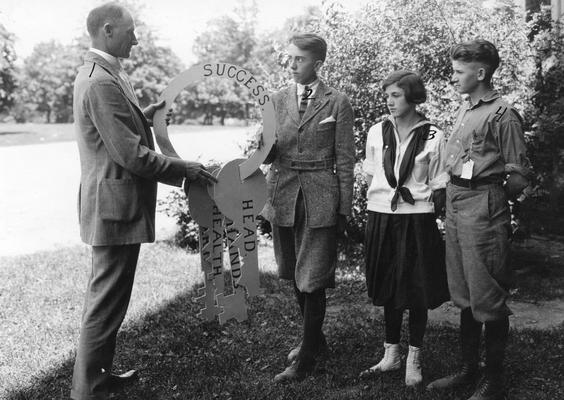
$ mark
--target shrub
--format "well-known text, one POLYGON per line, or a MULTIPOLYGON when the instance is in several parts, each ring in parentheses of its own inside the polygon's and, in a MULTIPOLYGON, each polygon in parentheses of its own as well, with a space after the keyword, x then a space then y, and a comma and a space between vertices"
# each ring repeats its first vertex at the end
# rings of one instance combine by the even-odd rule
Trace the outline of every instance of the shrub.
POLYGON ((199 226, 191 217, 189 210, 187 197, 182 189, 177 189, 170 192, 164 201, 159 199, 158 203, 159 211, 164 212, 167 216, 175 218, 178 230, 175 234, 174 243, 180 247, 188 249, 190 251, 199 251, 199 226))
POLYGON ((533 16, 530 23, 531 30, 529 38, 534 49, 535 71, 534 93, 530 100, 534 108, 532 115, 533 124, 529 139, 531 152, 530 157, 538 174, 538 186, 534 194, 534 201, 528 203, 523 211, 524 217, 531 221, 535 230, 546 231, 563 235, 564 231, 564 75, 564 25, 551 20, 550 8, 548 8, 533 16))
MULTIPOLYGON (((451 46, 455 43, 479 37, 485 38, 496 44, 502 59, 502 64, 494 76, 494 84, 515 106, 526 118, 526 128, 531 129, 529 100, 533 94, 532 85, 534 74, 534 51, 527 39, 528 28, 522 8, 511 5, 485 11, 479 2, 452 0, 439 1, 415 0, 385 0, 366 4, 359 13, 350 13, 335 3, 326 8, 324 18, 319 19, 318 25, 314 27, 329 43, 328 59, 323 69, 323 79, 333 86, 347 94, 355 111, 355 140, 358 162, 364 158, 366 136, 370 127, 381 120, 387 110, 380 84, 389 73, 397 69, 409 69, 418 71, 424 79, 428 92, 428 100, 420 109, 448 134, 453 122, 455 113, 461 102, 450 84, 451 65, 448 53, 451 46)), ((348 230, 351 239, 359 242, 363 241, 366 213, 366 183, 357 165, 352 216, 348 230)))

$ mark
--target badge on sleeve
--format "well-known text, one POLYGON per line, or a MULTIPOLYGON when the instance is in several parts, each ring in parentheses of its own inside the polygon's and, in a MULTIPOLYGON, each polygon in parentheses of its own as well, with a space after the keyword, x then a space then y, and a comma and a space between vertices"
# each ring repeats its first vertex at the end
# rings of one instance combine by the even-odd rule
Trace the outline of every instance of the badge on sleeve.
POLYGON ((462 172, 460 177, 463 179, 467 179, 469 180, 472 178, 473 170, 474 163, 472 159, 468 159, 468 161, 465 161, 462 165, 462 172))

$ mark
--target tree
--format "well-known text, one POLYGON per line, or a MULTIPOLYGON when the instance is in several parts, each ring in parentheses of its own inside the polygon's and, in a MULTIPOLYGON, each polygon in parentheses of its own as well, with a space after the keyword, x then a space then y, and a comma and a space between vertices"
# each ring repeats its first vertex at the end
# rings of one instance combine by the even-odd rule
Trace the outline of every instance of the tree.
POLYGON ((530 23, 531 30, 529 38, 534 49, 535 63, 535 72, 534 93, 531 100, 534 107, 531 120, 534 121, 531 134, 531 158, 538 176, 540 190, 536 193, 538 202, 528 210, 530 220, 539 225, 537 228, 546 229, 559 234, 564 234, 564 119, 564 25, 553 21, 548 8, 533 16, 530 23))
MULTIPOLYGON (((233 64, 242 67, 255 75, 259 71, 253 58, 255 47, 257 43, 255 28, 258 10, 256 1, 239 0, 236 7, 230 15, 224 15, 209 21, 207 30, 199 35, 195 40, 193 50, 198 59, 198 63, 209 62, 223 62, 233 64)), ((214 115, 219 116, 222 124, 226 116, 247 119, 250 115, 250 110, 254 102, 251 95, 247 89, 234 82, 223 79, 209 79, 204 82, 196 84, 191 91, 185 91, 180 97, 179 102, 182 108, 180 113, 187 118, 204 114, 203 123, 211 123, 214 115)))
POLYGON ((74 46, 65 46, 55 41, 39 43, 35 46, 30 56, 25 59, 21 79, 22 89, 18 99, 29 111, 43 115, 46 122, 72 122, 72 112, 73 84, 77 69, 81 63, 80 54, 76 52, 74 46))
POLYGON ((14 48, 14 37, 0 22, 0 114, 7 111, 13 105, 14 99, 14 93, 17 86, 16 83, 16 68, 14 64, 16 60, 16 54, 14 48))
MULTIPOLYGON (((428 102, 421 108, 431 120, 435 121, 448 133, 461 100, 449 83, 451 70, 448 50, 455 43, 477 37, 484 37, 496 44, 504 61, 494 76, 494 85, 526 116, 527 128, 531 125, 529 100, 532 95, 532 79, 534 72, 533 52, 526 35, 528 30, 522 10, 511 5, 486 10, 477 2, 457 0, 432 1, 422 0, 383 0, 367 3, 358 13, 351 13, 336 3, 325 4, 324 15, 312 29, 327 39, 329 47, 328 57, 322 74, 325 81, 348 94, 355 111, 355 140, 358 160, 363 160, 367 130, 387 113, 380 82, 395 69, 408 69, 420 72, 428 90, 428 102)), ((355 185, 355 200, 350 234, 358 241, 362 241, 365 221, 365 202, 366 186, 357 163, 357 177, 355 185)))
POLYGON ((130 58, 122 61, 125 70, 128 74, 133 87, 139 100, 140 105, 143 107, 155 102, 171 80, 184 69, 184 65, 178 57, 170 48, 162 46, 156 44, 158 38, 156 36, 149 27, 143 24, 138 24, 137 29, 137 33, 139 44, 132 49, 130 58))
MULTIPOLYGON (((41 115, 46 122, 72 122, 73 84, 79 67, 83 62, 83 57, 90 45, 90 38, 84 33, 69 45, 63 45, 55 41, 41 43, 35 46, 31 55, 24 60, 24 67, 19 79, 22 84, 22 88, 18 96, 18 108, 16 118, 22 122, 35 115, 41 115)), ((171 79, 184 68, 179 59, 169 48, 157 45, 157 37, 146 24, 138 21, 136 32, 138 37, 139 45, 133 48, 130 58, 122 61, 124 68, 128 74, 138 97, 141 107, 156 101, 171 79)), ((133 17, 139 15, 140 7, 133 3, 124 5, 132 12, 133 17)))

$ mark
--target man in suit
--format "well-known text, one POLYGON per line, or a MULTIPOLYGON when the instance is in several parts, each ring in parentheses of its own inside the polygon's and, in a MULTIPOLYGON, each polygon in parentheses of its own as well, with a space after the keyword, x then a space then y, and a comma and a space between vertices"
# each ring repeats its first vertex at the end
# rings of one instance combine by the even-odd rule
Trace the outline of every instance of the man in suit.
POLYGON ((135 376, 135 370, 123 375, 111 374, 117 333, 126 313, 130 297, 141 243, 155 241, 155 214, 157 181, 180 186, 185 178, 187 183, 196 180, 211 182, 215 180, 200 164, 166 156, 155 152, 150 123, 155 110, 165 104, 152 105, 141 111, 132 87, 118 60, 129 57, 132 46, 137 45, 132 16, 126 9, 114 3, 108 3, 93 9, 88 15, 87 24, 92 46, 79 70, 75 81, 73 106, 77 139, 81 163, 81 177, 78 206, 81 237, 84 242, 92 246, 92 269, 87 287, 81 329, 72 382, 71 397, 78 400, 108 399, 108 394, 135 376))
POLYGON ((280 382, 302 379, 313 370, 316 358, 328 348, 322 329, 326 305, 325 289, 334 287, 337 252, 337 233, 344 230, 347 216, 351 213, 354 163, 353 111, 346 96, 334 89, 325 85, 317 76, 326 58, 327 45, 324 39, 314 34, 299 34, 290 39, 288 49, 290 69, 295 83, 273 95, 277 126, 276 130, 277 142, 267 161, 272 163, 267 179, 267 202, 263 214, 272 223, 274 248, 280 277, 292 281, 303 320, 303 341, 287 355, 291 365, 273 379, 280 382))

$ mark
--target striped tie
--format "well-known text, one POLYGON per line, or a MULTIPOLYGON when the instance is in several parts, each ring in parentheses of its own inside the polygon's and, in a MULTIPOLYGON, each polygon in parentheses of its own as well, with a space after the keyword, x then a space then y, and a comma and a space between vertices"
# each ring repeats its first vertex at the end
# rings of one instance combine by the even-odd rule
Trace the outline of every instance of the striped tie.
POLYGON ((302 94, 299 106, 299 110, 300 120, 302 119, 305 112, 307 108, 309 97, 311 95, 311 91, 310 87, 306 85, 302 94))

